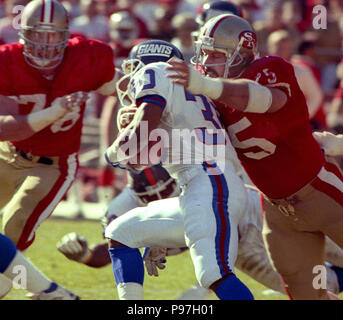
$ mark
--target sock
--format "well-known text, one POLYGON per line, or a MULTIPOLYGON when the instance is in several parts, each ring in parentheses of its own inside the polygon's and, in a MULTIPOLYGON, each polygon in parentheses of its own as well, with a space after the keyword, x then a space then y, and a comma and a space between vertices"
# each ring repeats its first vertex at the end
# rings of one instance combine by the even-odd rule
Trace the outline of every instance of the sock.
POLYGON ((330 269, 332 269, 335 273, 337 277, 338 281, 339 290, 340 294, 343 290, 343 268, 336 266, 332 265, 331 267, 330 265, 330 269))
POLYGON ((143 298, 143 292, 144 270, 143 260, 139 250, 137 249, 125 247, 118 247, 114 248, 109 248, 109 253, 111 258, 114 277, 117 285, 118 294, 120 299, 133 300, 138 300, 137 296, 143 298))
POLYGON ((17 288, 22 288, 27 290, 33 293, 38 293, 50 287, 52 281, 48 279, 27 260, 21 252, 17 250, 15 244, 6 236, 0 233, 0 271, 6 278, 10 279, 12 284, 17 288))
POLYGON ((223 281, 218 287, 215 293, 220 300, 254 300, 254 298, 252 294, 248 288, 234 275, 231 275, 223 281))
POLYGON ((23 254, 19 251, 17 251, 16 255, 4 273, 5 276, 13 280, 13 284, 15 288, 21 288, 26 290, 32 293, 38 293, 47 290, 52 285, 52 281, 40 272, 32 263, 27 260, 23 254))
POLYGON ((143 286, 140 284, 133 282, 129 282, 127 283, 120 283, 117 285, 117 289, 119 300, 143 300, 143 286))

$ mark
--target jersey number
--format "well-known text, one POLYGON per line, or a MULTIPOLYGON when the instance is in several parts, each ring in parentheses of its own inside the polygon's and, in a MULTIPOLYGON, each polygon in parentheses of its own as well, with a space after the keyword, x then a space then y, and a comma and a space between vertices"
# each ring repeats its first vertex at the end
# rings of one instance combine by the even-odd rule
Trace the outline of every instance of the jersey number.
MULTIPOLYGON (((194 129, 197 137, 201 142, 207 145, 225 145, 225 132, 223 127, 220 121, 217 116, 216 108, 202 95, 199 95, 205 108, 201 110, 205 120, 210 121, 217 130, 213 133, 209 132, 207 128, 203 127, 194 129)), ((187 101, 196 101, 196 97, 190 93, 185 89, 185 97, 187 101)))
MULTIPOLYGON (((34 103, 32 108, 31 113, 36 112, 43 110, 46 104, 46 94, 34 94, 30 95, 9 96, 13 99, 19 104, 26 105, 30 103, 34 103)), ((80 117, 80 107, 72 113, 66 113, 64 117, 55 122, 51 126, 51 130, 54 134, 60 131, 66 131, 73 127, 74 125, 80 117)))
POLYGON ((228 130, 229 134, 232 144, 235 148, 244 149, 255 147, 259 147, 264 151, 254 152, 249 152, 243 153, 246 157, 258 160, 262 159, 271 155, 275 153, 276 145, 267 140, 263 138, 250 138, 243 141, 239 141, 236 135, 244 130, 250 126, 251 126, 251 122, 245 117, 236 123, 232 125, 228 126, 228 130))
POLYGON ((143 88, 143 90, 147 89, 151 89, 155 87, 156 83, 155 78, 155 74, 154 70, 150 69, 148 69, 144 72, 149 76, 149 83, 145 84, 143 88))

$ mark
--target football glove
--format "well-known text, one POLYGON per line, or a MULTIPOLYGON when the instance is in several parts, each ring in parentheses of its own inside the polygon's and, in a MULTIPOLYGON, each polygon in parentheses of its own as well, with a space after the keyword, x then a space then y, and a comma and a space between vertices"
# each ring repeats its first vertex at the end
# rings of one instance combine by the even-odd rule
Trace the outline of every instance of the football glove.
POLYGON ((88 247, 88 242, 86 238, 81 236, 74 232, 67 234, 56 244, 58 250, 63 254, 70 260, 73 260, 81 263, 85 263, 91 258, 92 252, 88 247))
POLYGON ((150 248, 145 248, 143 256, 143 260, 145 264, 145 267, 149 276, 158 276, 158 269, 163 270, 165 267, 166 259, 165 259, 167 251, 166 248, 161 248, 154 247, 150 248))

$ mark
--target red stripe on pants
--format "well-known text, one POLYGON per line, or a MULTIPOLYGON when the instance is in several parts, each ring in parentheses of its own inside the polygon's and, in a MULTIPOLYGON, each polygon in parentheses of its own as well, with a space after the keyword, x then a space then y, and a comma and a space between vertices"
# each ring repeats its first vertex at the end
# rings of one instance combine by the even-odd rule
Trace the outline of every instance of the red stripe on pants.
MULTIPOLYGON (((64 183, 68 174, 68 167, 69 167, 65 158, 61 158, 59 161, 59 168, 61 173, 59 177, 54 185, 48 194, 39 202, 26 222, 21 235, 19 239, 17 244, 17 248, 22 251, 29 247, 34 240, 34 236, 29 242, 28 239, 33 230, 33 229, 41 215, 53 200, 64 183)), ((57 202, 55 207, 51 211, 49 215, 50 216, 54 209, 57 205, 59 201, 63 198, 64 195, 68 190, 70 186, 69 186, 65 193, 62 195, 61 199, 57 202)))

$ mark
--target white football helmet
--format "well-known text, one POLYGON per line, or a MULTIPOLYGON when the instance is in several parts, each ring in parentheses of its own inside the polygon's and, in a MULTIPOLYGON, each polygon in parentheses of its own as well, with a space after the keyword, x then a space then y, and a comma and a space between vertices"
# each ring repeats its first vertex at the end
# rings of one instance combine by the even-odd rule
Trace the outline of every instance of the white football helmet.
POLYGON ((138 38, 139 32, 139 26, 137 20, 133 17, 131 13, 127 11, 121 11, 116 13, 115 13, 110 16, 110 21, 109 25, 110 29, 110 36, 112 40, 119 43, 126 48, 130 48, 135 40, 138 38))
POLYGON ((66 45, 69 37, 69 19, 67 11, 59 1, 55 0, 33 0, 26 5, 22 13, 21 21, 21 25, 19 33, 20 41, 24 46, 23 54, 24 54, 26 62, 33 67, 39 69, 52 69, 56 67, 61 63, 66 45))
POLYGON ((242 72, 245 65, 254 59, 257 49, 257 41, 256 34, 249 22, 242 18, 232 14, 224 14, 211 18, 200 30, 198 38, 195 43, 196 47, 196 55, 192 58, 191 62, 196 65, 201 67, 206 73, 206 67, 209 66, 225 65, 224 78, 232 77, 230 71, 232 68, 242 66, 242 72), (204 50, 219 51, 225 53, 227 58, 225 62, 217 64, 204 64, 204 50), (244 47, 245 53, 243 57, 242 53, 244 47))

